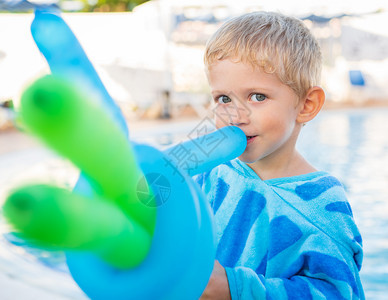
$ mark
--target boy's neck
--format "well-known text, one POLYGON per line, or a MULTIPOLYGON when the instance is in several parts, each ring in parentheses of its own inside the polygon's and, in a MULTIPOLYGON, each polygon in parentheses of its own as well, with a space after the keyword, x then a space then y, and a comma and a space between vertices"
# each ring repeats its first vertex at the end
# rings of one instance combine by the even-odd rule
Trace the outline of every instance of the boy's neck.
POLYGON ((266 180, 278 178, 290 177, 316 172, 317 170, 311 165, 295 150, 293 154, 289 156, 287 160, 277 160, 274 162, 271 158, 271 161, 264 159, 251 163, 246 163, 262 180, 266 180))

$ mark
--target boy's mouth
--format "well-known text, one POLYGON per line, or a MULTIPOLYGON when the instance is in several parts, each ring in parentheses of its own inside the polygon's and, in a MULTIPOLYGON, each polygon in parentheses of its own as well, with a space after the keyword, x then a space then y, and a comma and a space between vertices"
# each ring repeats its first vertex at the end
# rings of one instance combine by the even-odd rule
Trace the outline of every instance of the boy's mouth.
POLYGON ((249 140, 257 136, 247 136, 247 140, 249 140))

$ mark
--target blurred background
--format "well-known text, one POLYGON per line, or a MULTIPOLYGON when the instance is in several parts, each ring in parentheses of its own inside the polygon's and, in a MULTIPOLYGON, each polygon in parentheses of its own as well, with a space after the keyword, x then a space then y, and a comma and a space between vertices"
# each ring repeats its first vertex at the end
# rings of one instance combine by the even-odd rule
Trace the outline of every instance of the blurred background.
MULTIPOLYGON (((0 206, 11 188, 20 184, 38 180, 72 188, 79 173, 70 163, 48 150, 37 141, 15 129, 14 121, 21 93, 26 86, 49 71, 46 63, 33 42, 30 32, 34 6, 58 6, 63 12, 63 18, 73 30, 96 69, 109 92, 119 105, 129 124, 132 139, 162 148, 185 139, 191 131, 203 120, 211 117, 211 99, 203 67, 203 53, 206 40, 227 19, 242 13, 260 10, 276 11, 301 18, 319 40, 324 56, 323 85, 327 98, 323 112, 303 130, 298 146, 300 150, 317 168, 331 172, 344 183, 355 218, 364 239, 365 258, 361 274, 367 299, 387 299, 388 287, 388 134, 388 10, 388 2, 381 0, 358 1, 274 0, 269 1, 189 0, 61 0, 0 0, 0 206)), ((86 298, 69 277, 62 253, 53 253, 34 249, 12 235, 0 216, 0 299, 82 299, 86 298)))

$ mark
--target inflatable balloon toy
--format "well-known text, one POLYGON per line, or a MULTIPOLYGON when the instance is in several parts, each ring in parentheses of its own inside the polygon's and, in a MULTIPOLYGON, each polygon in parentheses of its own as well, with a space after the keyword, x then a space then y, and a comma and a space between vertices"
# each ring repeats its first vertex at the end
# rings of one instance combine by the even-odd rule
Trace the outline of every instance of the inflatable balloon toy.
POLYGON ((213 267, 215 255, 215 242, 211 211, 205 196, 190 176, 201 173, 238 156, 246 149, 246 135, 238 127, 226 127, 169 148, 163 152, 149 145, 137 144, 129 140, 126 123, 119 109, 109 95, 73 33, 58 13, 37 9, 31 29, 34 40, 49 64, 52 74, 39 79, 24 91, 21 100, 20 117, 28 131, 42 139, 47 145, 69 160, 81 170, 81 175, 73 191, 47 185, 32 185, 19 188, 9 195, 3 207, 4 214, 9 223, 26 239, 37 246, 64 250, 71 275, 83 291, 92 299, 198 299, 207 285, 213 267), (175 153, 183 149, 190 154, 183 169, 178 163, 175 153), (216 151, 212 151, 215 143, 203 143, 207 140, 219 143, 216 151))

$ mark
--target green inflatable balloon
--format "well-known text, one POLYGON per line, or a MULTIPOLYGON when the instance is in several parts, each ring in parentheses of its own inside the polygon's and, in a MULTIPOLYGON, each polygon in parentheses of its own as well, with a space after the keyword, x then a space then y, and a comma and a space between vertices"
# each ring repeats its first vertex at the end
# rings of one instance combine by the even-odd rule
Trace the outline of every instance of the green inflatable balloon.
POLYGON ((146 257, 150 244, 149 233, 136 222, 131 221, 119 208, 103 199, 95 198, 91 199, 72 193, 68 190, 46 185, 35 185, 22 188, 16 191, 8 197, 3 208, 4 214, 10 223, 28 239, 32 241, 36 246, 54 248, 62 250, 87 250, 91 251, 113 266, 122 269, 134 267, 146 257))
POLYGON ((114 220, 117 215, 117 222, 121 224, 122 231, 120 235, 128 236, 123 239, 123 251, 131 254, 121 260, 122 255, 117 255, 118 251, 109 252, 117 246, 116 220, 106 231, 112 233, 111 238, 91 234, 91 250, 118 268, 127 268, 141 263, 150 248, 156 222, 156 209, 153 203, 144 204, 140 202, 136 193, 137 184, 144 177, 136 162, 131 145, 121 130, 101 108, 91 101, 85 101, 87 97, 83 95, 64 79, 49 75, 35 81, 22 95, 20 115, 22 121, 31 132, 41 138, 51 148, 74 163, 85 174, 92 186, 96 199, 86 200, 82 197, 57 189, 39 186, 20 190, 9 197, 9 209, 4 210, 6 216, 19 230, 29 232, 28 228, 13 212, 26 210, 30 215, 32 209, 55 223, 57 228, 44 230, 40 233, 37 228, 42 228, 43 217, 32 222, 29 237, 67 248, 88 248, 88 242, 80 243, 76 234, 73 240, 68 237, 78 230, 68 224, 73 221, 81 226, 81 215, 78 210, 79 205, 83 206, 86 218, 82 222, 85 227, 78 233, 87 237, 88 225, 93 232, 103 229, 90 219, 99 220, 105 208, 114 220), (27 191, 32 191, 37 198, 39 194, 44 195, 45 199, 51 198, 58 206, 56 213, 57 219, 51 217, 49 211, 56 208, 47 201, 36 201, 34 196, 28 196, 27 191), (100 249, 93 244, 103 240, 109 245, 100 249), (58 230, 55 240, 51 240, 56 230, 58 230), (63 244, 59 245, 59 240, 63 240, 63 244), (87 213, 88 210, 97 214, 87 213), (77 203, 78 199, 82 205, 77 203))

